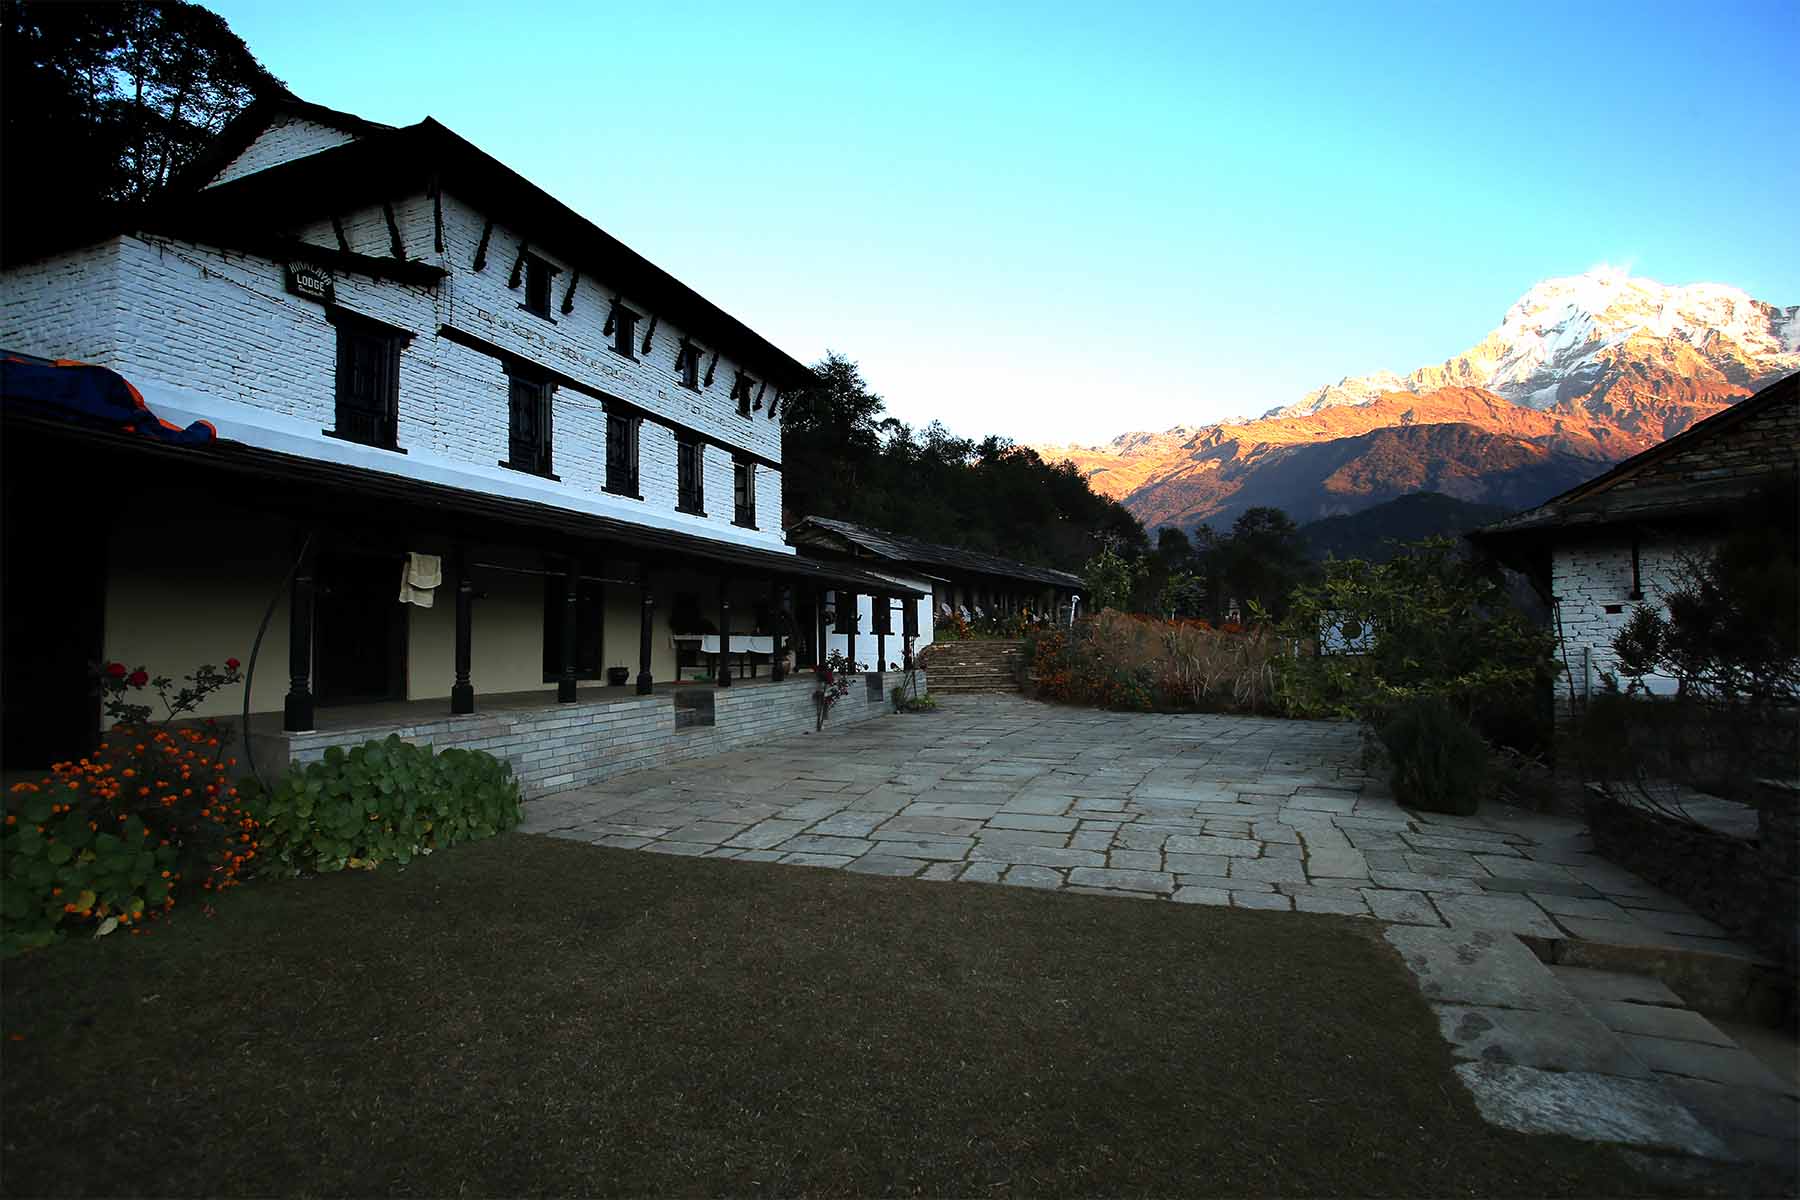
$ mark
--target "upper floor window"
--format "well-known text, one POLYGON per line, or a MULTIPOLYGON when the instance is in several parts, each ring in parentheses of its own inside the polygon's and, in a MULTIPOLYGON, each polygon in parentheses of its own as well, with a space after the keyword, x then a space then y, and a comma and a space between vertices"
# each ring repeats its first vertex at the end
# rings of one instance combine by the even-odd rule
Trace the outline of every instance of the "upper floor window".
POLYGON ((615 352, 633 360, 637 357, 634 347, 635 331, 638 315, 625 308, 622 304, 615 303, 609 314, 606 329, 602 331, 612 338, 611 347, 615 352))
POLYGON ((539 316, 550 317, 552 281, 558 269, 536 255, 526 254, 524 261, 524 278, 525 298, 522 307, 539 316))
POLYGON ((755 493, 755 463, 738 459, 734 464, 734 524, 750 528, 756 528, 755 493))
POLYGON ((507 371, 509 382, 509 402, 508 459, 500 464, 514 469, 552 478, 551 381, 543 375, 524 367, 508 366, 507 371))
POLYGON ((702 355, 700 348, 684 338, 678 354, 677 373, 683 386, 698 391, 701 387, 700 363, 702 355))
POLYGON ((609 412, 607 417, 606 438, 606 476, 605 491, 635 497, 639 496, 638 464, 639 460, 639 418, 630 415, 609 412))
POLYGON ((399 366, 401 351, 410 334, 339 310, 329 316, 337 331, 337 350, 335 396, 335 427, 328 435, 384 449, 396 449, 399 366))
POLYGON ((704 465, 703 444, 699 439, 687 436, 680 436, 677 443, 678 487, 677 507, 679 511, 704 516, 704 499, 703 476, 704 465))
POLYGON ((754 379, 740 370, 737 374, 732 388, 731 397, 737 404, 740 415, 748 416, 751 412, 752 397, 755 383, 754 379))

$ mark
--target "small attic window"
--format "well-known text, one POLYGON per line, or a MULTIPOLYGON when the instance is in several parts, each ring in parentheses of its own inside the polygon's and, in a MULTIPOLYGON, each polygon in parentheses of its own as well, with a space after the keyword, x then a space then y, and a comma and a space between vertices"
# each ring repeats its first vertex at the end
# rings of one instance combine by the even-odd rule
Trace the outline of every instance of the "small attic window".
POLYGON ((536 315, 550 318, 552 279, 558 270, 536 255, 526 254, 524 266, 525 299, 521 307, 536 315))

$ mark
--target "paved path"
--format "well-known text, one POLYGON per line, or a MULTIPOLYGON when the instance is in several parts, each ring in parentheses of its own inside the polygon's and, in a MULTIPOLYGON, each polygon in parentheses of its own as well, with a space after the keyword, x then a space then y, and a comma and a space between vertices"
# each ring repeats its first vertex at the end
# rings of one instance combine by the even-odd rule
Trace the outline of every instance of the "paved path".
POLYGON ((1795 1089, 1658 984, 1546 966, 1515 935, 1747 956, 1723 931, 1679 902, 1592 854, 1580 823, 1505 810, 1468 817, 1408 812, 1362 766, 1362 737, 1356 725, 1225 716, 1119 714, 1055 706, 1009 695, 946 698, 940 711, 794 735, 755 749, 643 772, 527 804, 524 830, 622 848, 1203 904, 1378 918, 1436 1010, 1483 1112, 1496 1123, 1724 1156, 1791 1157, 1795 1089))

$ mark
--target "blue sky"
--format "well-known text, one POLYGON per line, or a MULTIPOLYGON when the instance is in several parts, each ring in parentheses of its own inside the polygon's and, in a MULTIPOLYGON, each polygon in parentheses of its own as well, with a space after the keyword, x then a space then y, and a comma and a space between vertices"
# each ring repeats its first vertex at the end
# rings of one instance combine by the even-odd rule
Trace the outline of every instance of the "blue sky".
POLYGON ((808 362, 832 348, 855 358, 901 419, 1037 442, 1083 440, 1261 411, 1345 375, 1434 363, 1477 342, 1533 282, 1610 261, 1668 283, 1724 281, 1777 304, 1800 304, 1800 111, 1790 74, 1800 54, 1800 4, 1447 5, 927 4, 848 6, 212 0, 264 63, 303 98, 397 124, 434 115, 808 362))

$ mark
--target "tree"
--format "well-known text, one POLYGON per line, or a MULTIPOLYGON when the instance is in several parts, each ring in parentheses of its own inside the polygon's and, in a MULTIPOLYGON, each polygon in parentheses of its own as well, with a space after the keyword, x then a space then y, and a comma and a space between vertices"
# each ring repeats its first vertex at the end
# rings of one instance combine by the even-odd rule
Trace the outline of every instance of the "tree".
POLYGON ((885 404, 848 357, 833 351, 813 367, 814 381, 784 406, 784 520, 790 524, 807 515, 835 517, 938 542, 1073 570, 1094 553, 1096 540, 1112 539, 1134 557, 1147 545, 1141 524, 1117 503, 1097 495, 1071 463, 1046 463, 1037 453, 998 435, 975 440, 957 437, 936 421, 919 431, 885 414, 885 404))
POLYGON ((1253 602, 1279 619, 1287 612, 1289 594, 1310 575, 1311 567, 1297 527, 1284 511, 1270 507, 1256 507, 1246 510, 1235 522, 1229 535, 1215 539, 1207 556, 1216 607, 1234 597, 1246 612, 1253 602))
POLYGON ((5 167, 0 196, 10 237, 30 238, 48 224, 95 217, 114 207, 142 205, 156 198, 254 98, 282 88, 217 14, 180 0, 135 0, 106 4, 6 0, 0 78, 5 167))

